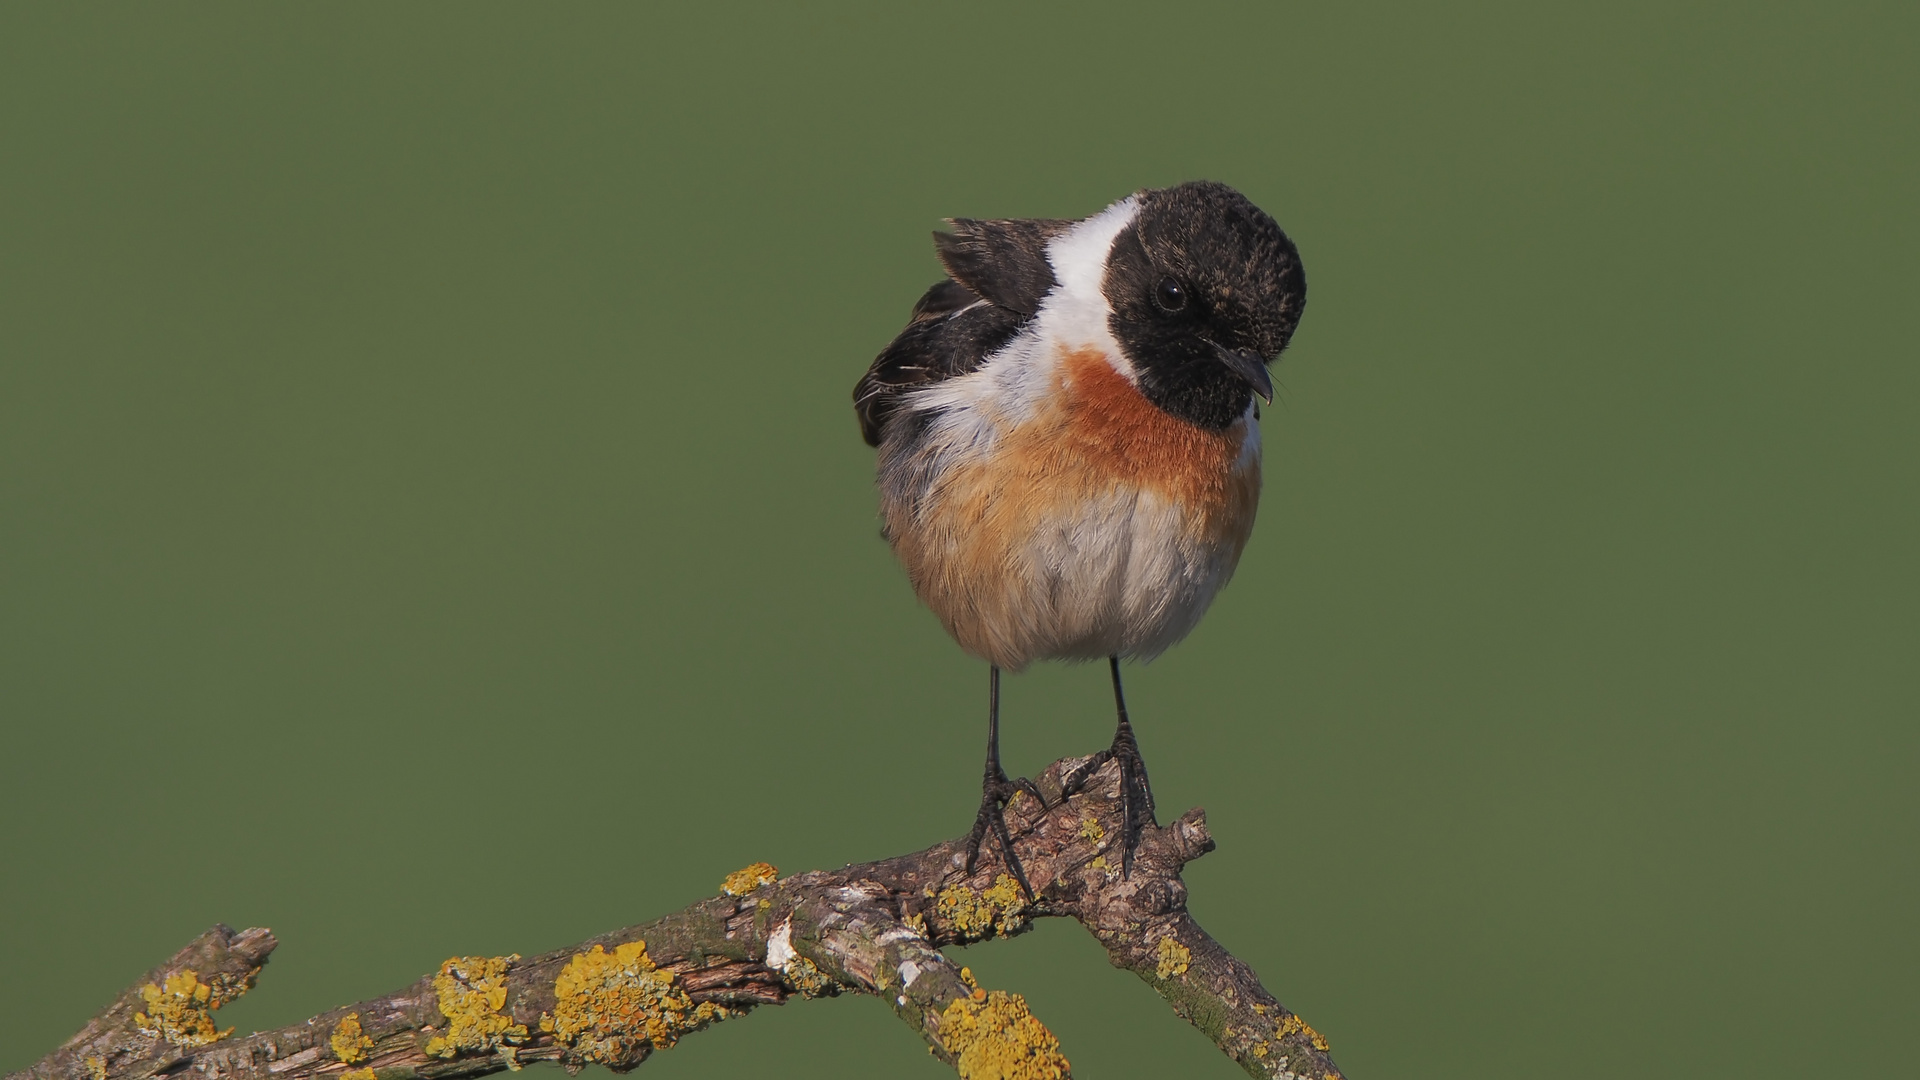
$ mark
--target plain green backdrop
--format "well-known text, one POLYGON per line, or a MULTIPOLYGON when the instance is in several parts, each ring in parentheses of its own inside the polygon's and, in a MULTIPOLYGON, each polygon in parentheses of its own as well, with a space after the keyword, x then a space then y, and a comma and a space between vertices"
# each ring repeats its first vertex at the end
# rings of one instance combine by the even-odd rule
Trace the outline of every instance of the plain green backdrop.
MULTIPOLYGON (((1207 176, 1235 184, 1279 219, 1302 248, 1312 299, 1268 413, 1265 508, 1238 578, 1193 638, 1128 684, 1164 816, 1204 804, 1221 849, 1189 869, 1195 915, 1321 1031, 1351 1077, 1889 1076, 1909 1069, 1920 963, 1920 694, 1919 7, 1655 3, 1616 5, 1453 4, 761 5, 8 5, 0 15, 0 1069, 26 1066, 131 980, 213 922, 272 926, 284 942, 255 993, 221 1015, 246 1032, 403 985, 453 953, 536 953, 682 906, 754 859, 794 871, 905 852, 965 830, 976 799, 985 676, 917 605, 878 534, 870 462, 850 409, 851 385, 938 271, 927 236, 943 216, 1083 216, 1136 188, 1207 176)), ((964 953, 986 984, 1025 992, 1084 1077, 1235 1076, 1234 1067, 1070 923, 964 953)), ((870 998, 770 1008, 691 1039, 645 1066, 657 1077, 943 1075, 916 1038, 870 998)), ((1050 666, 1009 682, 1005 742, 1015 772, 1105 744, 1111 712, 1100 668, 1050 666)))

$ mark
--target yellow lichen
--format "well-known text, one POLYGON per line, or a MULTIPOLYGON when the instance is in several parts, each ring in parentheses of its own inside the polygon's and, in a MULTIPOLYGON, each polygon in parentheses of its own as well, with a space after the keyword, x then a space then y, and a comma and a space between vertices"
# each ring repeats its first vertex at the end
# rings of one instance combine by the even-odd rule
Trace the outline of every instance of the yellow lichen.
POLYGON ((1082 819, 1078 837, 1085 840, 1097 850, 1105 839, 1105 831, 1100 822, 1091 815, 1082 819))
POLYGON ((350 1069, 340 1074, 337 1080, 376 1080, 376 1071, 369 1067, 364 1068, 350 1069))
POLYGON ((809 959, 796 953, 780 971, 788 983, 807 997, 830 996, 838 992, 838 984, 809 959))
POLYGON ((1318 1051, 1325 1052, 1331 1049, 1328 1041, 1296 1014, 1290 1013, 1279 1021, 1275 1035, 1282 1040, 1296 1034, 1304 1034, 1313 1048, 1318 1051))
POLYGON ((953 1000, 942 1013, 939 1038, 947 1050, 956 1057, 955 1068, 961 1080, 1060 1080, 1071 1075, 1069 1063, 1061 1053, 1057 1038, 1032 1015, 1021 995, 999 991, 987 992, 976 989, 972 996, 953 1000))
POLYGON ((757 862, 730 874, 724 880, 721 887, 724 894, 737 897, 746 895, 762 885, 768 884, 777 880, 777 868, 767 862, 757 862))
POLYGON ((144 1035, 161 1038, 180 1046, 203 1046, 225 1037, 234 1030, 218 1031, 210 1014, 231 996, 216 996, 214 986, 200 981, 195 971, 184 970, 167 977, 163 987, 148 983, 140 992, 147 1009, 135 1014, 135 1024, 144 1035))
POLYGON ((577 1058, 621 1069, 637 1066, 654 1048, 671 1048, 681 1035, 732 1015, 724 1007, 710 1003, 695 1004, 675 982, 674 972, 660 969, 647 954, 644 940, 618 945, 611 954, 597 944, 588 952, 576 954, 555 980, 555 1014, 542 1024, 571 1047, 577 1058))
POLYGON ((1003 873, 997 877, 994 885, 981 893, 981 899, 996 910, 1005 911, 1018 907, 1024 909, 1025 905, 1017 881, 1009 875, 1003 873))
POLYGON ((941 890, 936 901, 935 914, 937 918, 949 924, 963 940, 976 940, 986 937, 990 932, 1005 936, 1016 932, 1026 925, 1026 905, 1017 882, 1009 875, 1002 872, 988 889, 977 892, 964 885, 954 885, 941 890))
POLYGON ((205 980, 211 989, 210 1008, 216 1010, 247 993, 254 985, 262 968, 256 966, 242 973, 216 972, 205 980))
POLYGON ((85 1059, 84 1063, 91 1080, 106 1080, 108 1073, 104 1059, 99 1056, 90 1056, 85 1059))
POLYGON ((364 1033, 357 1013, 352 1013, 339 1021, 330 1037, 330 1044, 337 1058, 344 1063, 353 1064, 364 1060, 374 1045, 373 1040, 364 1033))
POLYGON ((1191 954, 1188 948, 1175 939, 1171 934, 1160 939, 1158 943, 1158 962, 1156 972, 1157 977, 1162 980, 1185 975, 1188 970, 1191 954))
POLYGON ((903 924, 923 939, 928 938, 928 929, 924 915, 916 912, 906 915, 902 920, 903 924))
POLYGON ((450 1058, 464 1052, 489 1052, 527 1040, 528 1028, 500 1011, 505 1007, 508 990, 507 972, 519 958, 517 954, 502 958, 456 957, 446 960, 433 981, 440 1010, 449 1023, 444 1033, 431 1037, 423 1049, 430 1056, 450 1058))

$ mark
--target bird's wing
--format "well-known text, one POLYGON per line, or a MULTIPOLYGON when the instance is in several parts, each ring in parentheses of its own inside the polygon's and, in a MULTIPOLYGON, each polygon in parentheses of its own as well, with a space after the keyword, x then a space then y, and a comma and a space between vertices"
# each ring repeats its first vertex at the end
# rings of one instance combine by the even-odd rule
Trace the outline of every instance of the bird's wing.
POLYGON ((952 279, 944 279, 929 288, 915 305, 910 315, 910 323, 923 321, 951 315, 982 301, 981 297, 952 279))
POLYGON ((985 220, 950 218, 951 233, 934 233, 937 254, 952 279, 998 306, 1030 317, 1056 282, 1047 256, 1047 243, 1074 225, 1073 221, 1052 219, 985 220))
POLYGON ((950 277, 933 285, 915 306, 906 328, 881 352, 854 390, 855 406, 866 442, 878 447, 886 422, 907 394, 919 388, 972 371, 1032 317, 1055 282, 1047 255, 1047 243, 1076 223, 1053 219, 990 220, 948 219, 953 232, 934 234, 936 251, 950 277))
POLYGON ((1005 344, 1027 320, 1026 316, 991 304, 950 279, 933 285, 914 307, 911 321, 879 355, 855 387, 854 404, 866 443, 878 447, 886 424, 908 394, 917 389, 975 370, 984 358, 1005 344))

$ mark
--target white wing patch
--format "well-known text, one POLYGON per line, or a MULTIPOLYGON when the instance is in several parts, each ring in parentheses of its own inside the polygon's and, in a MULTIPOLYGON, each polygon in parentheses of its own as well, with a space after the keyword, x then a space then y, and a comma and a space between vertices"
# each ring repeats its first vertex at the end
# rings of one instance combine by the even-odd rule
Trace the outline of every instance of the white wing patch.
POLYGON ((1095 348, 1131 382, 1136 378, 1109 326, 1110 310, 1103 289, 1107 258, 1116 237, 1138 214, 1138 201, 1130 195, 1080 223, 1049 243, 1048 256, 1057 282, 1042 302, 1034 320, 972 372, 912 393, 907 398, 907 408, 940 413, 930 437, 949 446, 985 448, 1002 431, 1032 417, 1038 404, 1058 386, 1058 357, 1072 351, 1095 348))

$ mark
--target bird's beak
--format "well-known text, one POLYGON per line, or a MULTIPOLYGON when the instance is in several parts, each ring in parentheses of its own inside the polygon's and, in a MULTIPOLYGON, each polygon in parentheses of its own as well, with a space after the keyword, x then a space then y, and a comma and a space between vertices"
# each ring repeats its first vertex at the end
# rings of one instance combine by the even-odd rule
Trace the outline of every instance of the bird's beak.
POLYGON ((1249 385, 1253 392, 1269 404, 1273 401, 1274 389, 1264 358, 1252 351, 1234 350, 1215 344, 1214 348, 1218 359, 1232 372, 1249 385))

